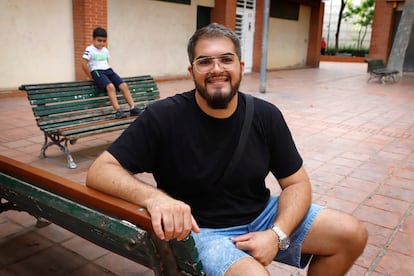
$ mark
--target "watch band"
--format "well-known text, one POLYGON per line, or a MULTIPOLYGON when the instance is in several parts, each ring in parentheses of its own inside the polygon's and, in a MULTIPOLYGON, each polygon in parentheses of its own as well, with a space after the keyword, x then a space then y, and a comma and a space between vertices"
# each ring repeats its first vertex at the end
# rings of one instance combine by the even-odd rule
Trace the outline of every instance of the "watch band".
POLYGON ((290 243, 290 239, 288 235, 283 232, 277 225, 273 225, 271 228, 276 234, 277 235, 279 239, 279 243, 278 246, 280 250, 285 250, 289 247, 290 243))

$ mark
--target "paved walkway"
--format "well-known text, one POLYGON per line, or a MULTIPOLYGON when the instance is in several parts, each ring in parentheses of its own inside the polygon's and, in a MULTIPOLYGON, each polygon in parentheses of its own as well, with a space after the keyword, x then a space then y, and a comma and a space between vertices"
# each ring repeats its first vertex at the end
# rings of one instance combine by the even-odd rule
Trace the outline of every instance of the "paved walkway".
MULTIPOLYGON (((242 83, 241 90, 276 104, 283 112, 303 157, 312 181, 314 202, 351 213, 364 221, 369 231, 368 246, 347 275, 414 275, 414 87, 414 74, 406 75, 403 80, 395 84, 381 84, 374 81, 367 84, 366 64, 321 62, 321 68, 269 72, 267 76, 267 91, 264 95, 257 92, 260 82, 259 74, 247 74, 242 83)), ((34 227, 34 219, 22 212, 9 211, 0 214, 0 275, 153 275, 149 270, 92 244, 55 225, 39 229, 34 227)), ((80 139, 77 144, 69 147, 79 168, 75 170, 67 169, 63 154, 53 147, 48 150, 48 159, 37 158, 43 137, 36 125, 27 100, 24 96, 0 96, 0 153, 84 184, 86 171, 93 159, 115 139, 119 132, 80 139)), ((162 97, 193 88, 190 80, 158 82, 162 97)), ((306 271, 296 269, 273 262, 269 267, 270 275, 305 275, 306 271)), ((279 192, 274 178, 268 176, 267 183, 273 193, 279 192)))

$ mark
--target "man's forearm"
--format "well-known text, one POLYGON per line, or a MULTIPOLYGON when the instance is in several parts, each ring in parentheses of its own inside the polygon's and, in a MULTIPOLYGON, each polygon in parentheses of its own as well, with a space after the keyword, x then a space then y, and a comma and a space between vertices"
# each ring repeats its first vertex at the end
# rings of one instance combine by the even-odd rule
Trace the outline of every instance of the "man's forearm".
POLYGON ((311 202, 311 186, 309 178, 303 166, 297 171, 297 172, 290 176, 279 180, 282 190, 279 200, 278 211, 275 223, 278 227, 282 229, 286 234, 290 235, 302 220, 310 206, 311 202))
POLYGON ((87 175, 86 185, 90 187, 103 192, 123 199, 128 201, 145 207, 145 200, 153 197, 155 193, 161 192, 156 189, 156 187, 151 186, 142 182, 116 163, 117 162, 109 153, 105 152, 91 165, 87 175))
POLYGON ((291 235, 292 233, 302 220, 309 208, 311 203, 311 191, 307 184, 303 184, 298 183, 290 186, 283 190, 279 198, 278 208, 278 212, 275 224, 283 230, 286 234, 291 235))

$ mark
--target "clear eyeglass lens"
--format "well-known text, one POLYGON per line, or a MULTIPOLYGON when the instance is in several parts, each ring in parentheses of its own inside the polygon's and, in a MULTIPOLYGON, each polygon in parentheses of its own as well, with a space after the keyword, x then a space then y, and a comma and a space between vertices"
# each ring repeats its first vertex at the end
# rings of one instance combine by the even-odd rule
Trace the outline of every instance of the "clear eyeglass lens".
POLYGON ((197 60, 193 63, 196 69, 199 73, 206 73, 210 71, 214 68, 215 64, 215 60, 217 60, 218 65, 224 70, 231 70, 234 68, 235 60, 235 56, 233 55, 223 55, 221 56, 211 57, 207 57, 201 58, 197 60))

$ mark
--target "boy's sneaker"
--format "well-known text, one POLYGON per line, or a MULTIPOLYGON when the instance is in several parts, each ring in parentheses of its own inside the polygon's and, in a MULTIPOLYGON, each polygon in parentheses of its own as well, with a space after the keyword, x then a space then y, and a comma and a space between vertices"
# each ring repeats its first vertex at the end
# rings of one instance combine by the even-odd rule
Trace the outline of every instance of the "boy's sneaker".
POLYGON ((115 119, 119 119, 127 117, 127 116, 122 109, 118 109, 115 114, 115 119))
POLYGON ((143 111, 137 107, 134 107, 130 109, 130 116, 137 116, 143 111))

